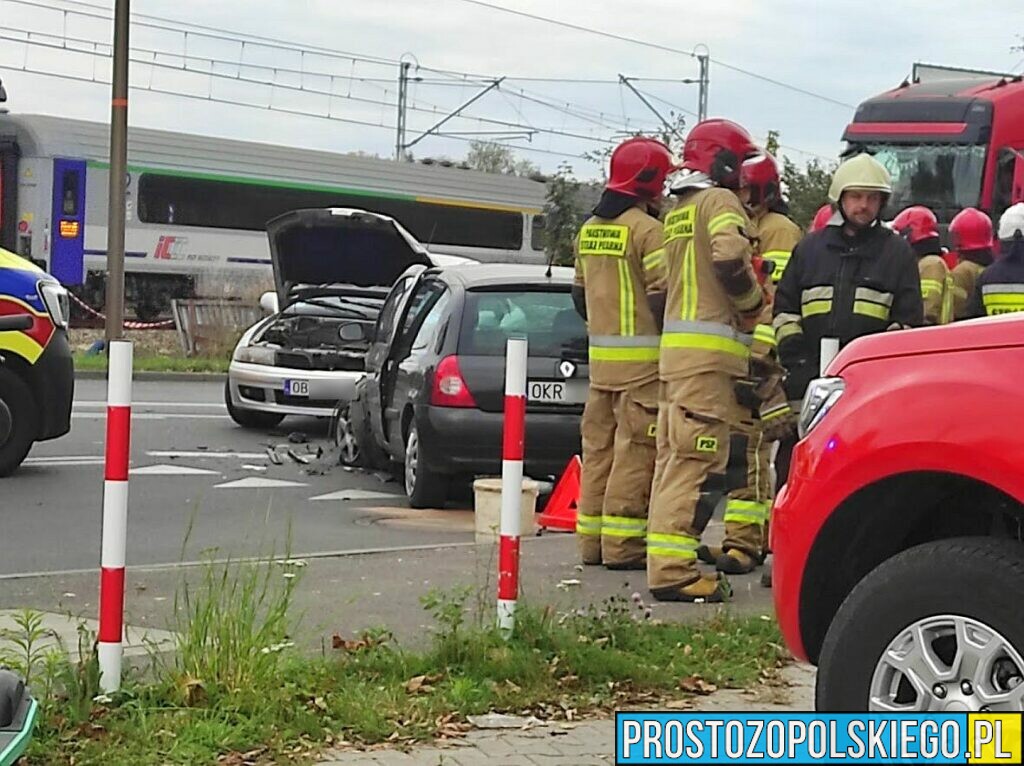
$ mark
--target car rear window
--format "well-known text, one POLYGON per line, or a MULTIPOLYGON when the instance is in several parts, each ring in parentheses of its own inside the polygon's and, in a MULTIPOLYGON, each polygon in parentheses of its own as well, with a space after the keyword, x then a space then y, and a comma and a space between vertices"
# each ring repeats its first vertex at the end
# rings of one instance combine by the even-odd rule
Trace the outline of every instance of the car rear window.
POLYGON ((586 326, 576 311, 569 291, 547 291, 523 289, 504 291, 468 291, 459 340, 459 353, 464 355, 501 356, 505 354, 507 338, 524 334, 528 339, 530 356, 562 357, 566 352, 586 353, 586 326))

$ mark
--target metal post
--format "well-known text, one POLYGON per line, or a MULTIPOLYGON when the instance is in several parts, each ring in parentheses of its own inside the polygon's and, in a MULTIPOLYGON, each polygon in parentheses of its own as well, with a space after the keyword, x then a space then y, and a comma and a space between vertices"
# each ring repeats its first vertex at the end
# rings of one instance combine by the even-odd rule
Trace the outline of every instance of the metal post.
POLYGON ((399 161, 403 159, 405 149, 408 76, 408 71, 411 66, 411 62, 400 62, 398 88, 396 132, 395 159, 399 161))
POLYGON ((123 624, 130 451, 133 347, 131 341, 115 340, 108 347, 108 384, 106 441, 101 543, 101 570, 99 604, 98 654, 101 688, 105 693, 120 689, 124 629, 123 624))
POLYGON ((115 0, 110 147, 106 306, 106 319, 105 332, 108 349, 111 341, 121 339, 123 335, 124 307, 124 258, 126 202, 128 85, 130 0, 115 0))
POLYGON ((700 66, 698 109, 699 121, 707 120, 708 110, 709 70, 709 54, 697 54, 697 58, 700 66))
POLYGON ((523 462, 525 447, 525 427, 528 348, 526 337, 512 337, 507 339, 503 436, 502 488, 499 533, 499 570, 497 612, 497 621, 500 632, 506 639, 510 638, 514 629, 519 587, 519 556, 522 521, 521 516, 523 485, 523 462))

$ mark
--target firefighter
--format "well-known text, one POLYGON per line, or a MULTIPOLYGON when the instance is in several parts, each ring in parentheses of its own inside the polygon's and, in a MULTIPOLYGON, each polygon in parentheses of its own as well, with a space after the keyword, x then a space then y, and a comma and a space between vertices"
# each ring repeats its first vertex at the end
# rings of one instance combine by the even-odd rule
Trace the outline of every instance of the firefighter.
POLYGON ((944 324, 952 320, 953 298, 953 285, 940 241, 937 218, 931 210, 923 206, 911 206, 902 211, 892 222, 892 228, 907 240, 917 257, 924 308, 925 323, 929 325, 944 324))
POLYGON ((949 226, 950 239, 954 250, 958 252, 959 262, 952 271, 951 275, 953 286, 953 319, 963 319, 969 317, 968 304, 973 295, 977 279, 993 261, 993 228, 991 220, 987 214, 975 208, 966 208, 955 216, 949 226))
POLYGON ((799 227, 785 216, 777 164, 770 155, 765 154, 742 165, 739 197, 749 213, 756 236, 754 258, 755 271, 769 298, 755 331, 751 351, 752 369, 758 368, 758 378, 746 380, 738 389, 740 403, 748 413, 736 424, 731 435, 727 475, 730 488, 725 509, 725 537, 721 547, 700 546, 697 557, 728 574, 746 574, 762 562, 765 552, 765 532, 773 495, 771 476, 771 452, 775 441, 794 432, 795 418, 782 387, 783 371, 777 359, 770 303, 773 282, 777 282, 802 234, 799 227), (764 392, 756 393, 751 387, 764 387, 764 392))
MULTIPOLYGON (((789 400, 802 400, 809 381, 819 375, 821 339, 837 338, 841 346, 864 335, 919 326, 923 323, 923 304, 916 258, 907 241, 881 224, 881 215, 892 189, 888 171, 870 155, 861 154, 844 161, 834 173, 829 193, 838 210, 824 229, 805 236, 797 246, 775 294, 773 310, 779 357, 787 372, 785 384, 789 400)), ((785 483, 789 468, 789 457, 796 440, 782 439, 776 458, 777 487, 785 483)))
POLYGON ((765 154, 755 160, 745 163, 742 169, 739 197, 746 207, 756 230, 759 244, 758 256, 775 264, 770 276, 773 283, 778 283, 783 274, 793 249, 803 236, 799 226, 787 217, 785 205, 781 195, 781 181, 776 160, 769 154, 765 154))
POLYGON ((729 425, 747 416, 736 399, 735 383, 749 374, 751 336, 766 300, 751 264, 750 222, 734 190, 739 188, 741 164, 758 152, 747 130, 727 120, 714 119, 698 123, 689 133, 684 146, 682 170, 671 187, 676 202, 665 218, 665 257, 667 269, 667 293, 660 362, 661 387, 657 431, 658 454, 652 493, 648 537, 648 585, 656 600, 719 602, 730 598, 729 582, 718 574, 703 576, 697 568, 697 553, 703 531, 726 490, 729 425))
POLYGON ((662 223, 651 214, 663 192, 666 176, 674 167, 670 150, 657 140, 637 136, 619 145, 612 155, 608 183, 592 215, 581 228, 576 243, 576 278, 573 292, 576 308, 588 323, 590 366, 590 391, 581 426, 583 448, 581 486, 576 528, 582 563, 617 569, 644 569, 648 509, 656 452, 655 428, 657 420, 659 337, 664 298, 653 293, 664 288, 664 256, 662 223))
POLYGON ((972 317, 997 315, 1014 312, 1024 311, 1024 203, 1017 203, 1006 210, 1000 218, 998 233, 1000 244, 1000 257, 978 277, 968 312, 972 317))

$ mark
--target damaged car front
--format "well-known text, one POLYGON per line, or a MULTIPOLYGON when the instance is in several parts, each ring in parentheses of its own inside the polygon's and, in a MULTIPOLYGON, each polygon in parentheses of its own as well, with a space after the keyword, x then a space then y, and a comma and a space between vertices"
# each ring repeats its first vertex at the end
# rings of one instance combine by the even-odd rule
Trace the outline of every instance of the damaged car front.
POLYGON ((265 295, 260 304, 275 312, 244 332, 234 351, 225 388, 225 401, 231 418, 241 426, 257 428, 273 427, 288 415, 330 417, 339 401, 349 400, 364 369, 364 358, 382 305, 393 284, 406 270, 430 268, 437 260, 391 217, 356 209, 334 208, 292 211, 267 223, 276 291, 265 295))

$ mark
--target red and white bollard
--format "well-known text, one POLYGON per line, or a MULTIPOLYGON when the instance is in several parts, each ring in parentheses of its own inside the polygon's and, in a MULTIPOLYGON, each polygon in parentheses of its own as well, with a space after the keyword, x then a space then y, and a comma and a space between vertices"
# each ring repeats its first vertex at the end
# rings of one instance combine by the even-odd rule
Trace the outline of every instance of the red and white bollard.
POLYGON ((519 587, 519 562, 524 449, 525 445, 525 427, 528 343, 526 338, 518 337, 507 340, 504 411, 502 482, 499 548, 499 563, 497 621, 500 632, 507 638, 511 636, 515 623, 515 612, 519 587))
POLYGON ((108 388, 104 490, 103 505, 98 654, 101 688, 105 693, 120 689, 123 646, 123 619, 130 448, 130 432, 133 347, 131 341, 118 340, 108 343, 108 388))

